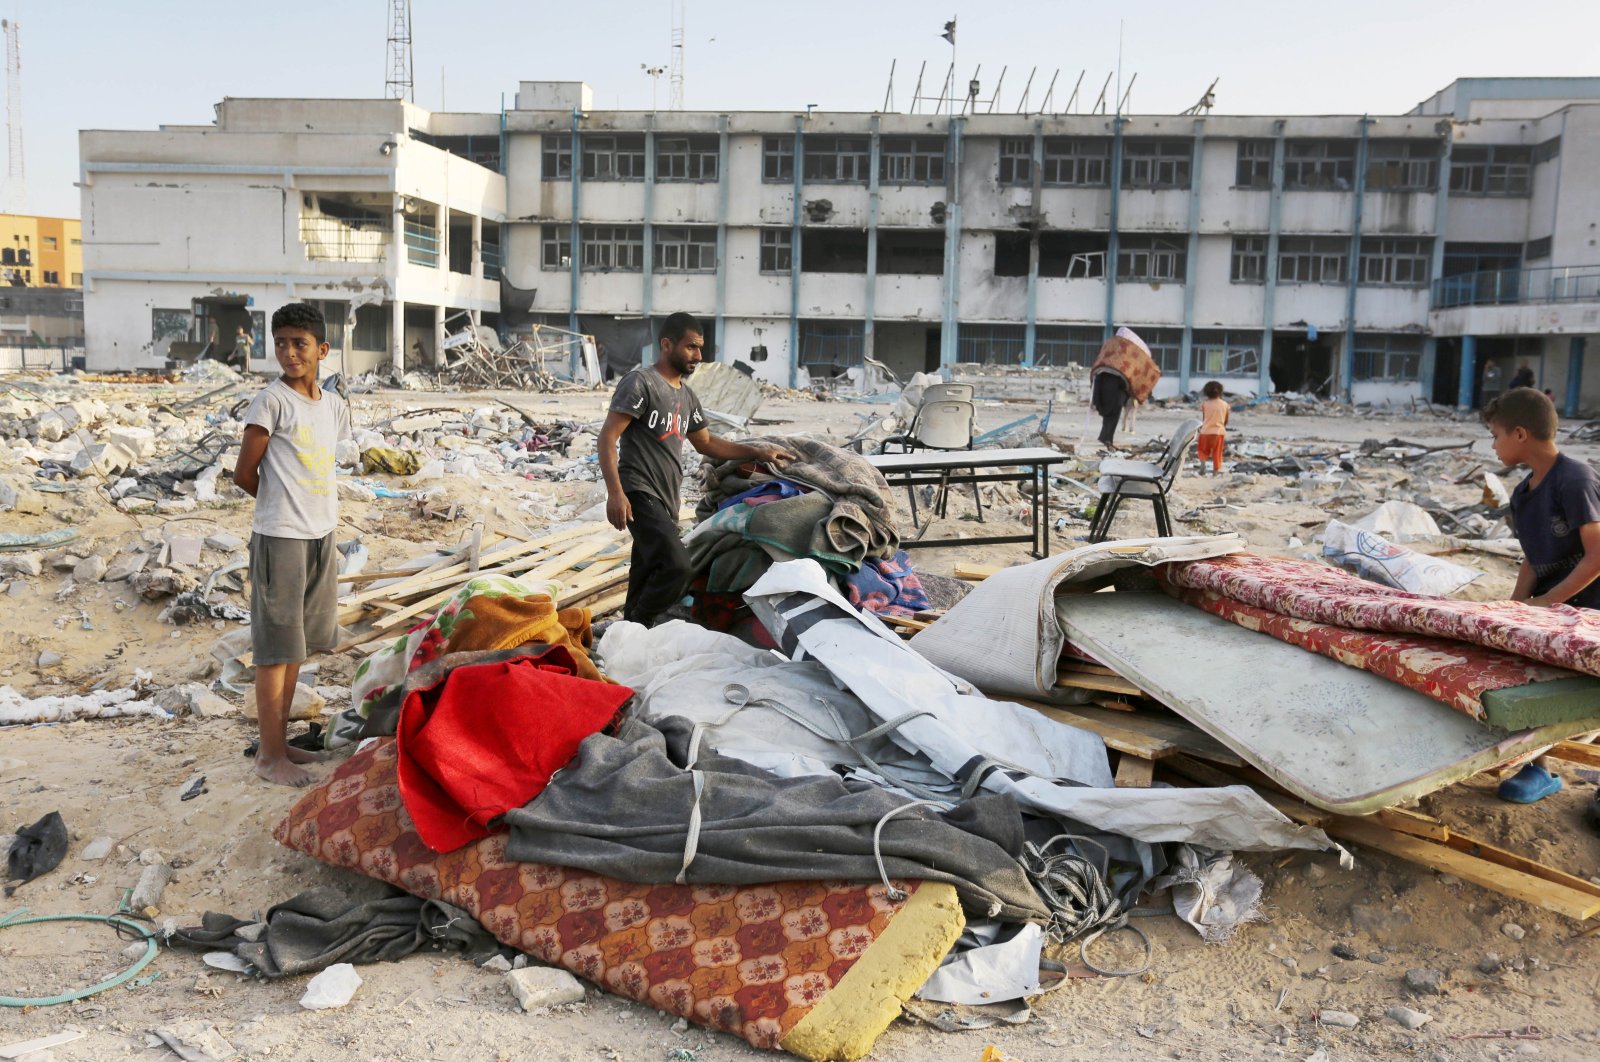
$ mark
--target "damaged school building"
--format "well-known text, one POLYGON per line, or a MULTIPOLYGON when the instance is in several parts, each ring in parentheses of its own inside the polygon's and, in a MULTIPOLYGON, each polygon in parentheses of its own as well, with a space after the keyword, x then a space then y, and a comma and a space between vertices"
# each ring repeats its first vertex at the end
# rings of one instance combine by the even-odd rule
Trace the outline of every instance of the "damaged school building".
POLYGON ((1462 78, 1401 116, 1059 115, 603 111, 583 82, 522 82, 511 107, 498 113, 432 113, 403 101, 224 99, 212 125, 81 133, 88 363, 92 370, 154 368, 175 357, 232 355, 240 325, 252 333, 256 368, 267 360, 263 315, 289 298, 317 301, 333 323, 334 364, 355 371, 440 365, 447 334, 468 320, 514 335, 548 324, 596 335, 613 372, 638 362, 654 321, 685 308, 710 321, 715 358, 745 362, 762 380, 793 386, 814 375, 863 380, 871 358, 900 376, 961 362, 1053 367, 1088 364, 1113 326, 1132 325, 1149 343, 1163 370, 1159 398, 1220 378, 1232 392, 1307 391, 1358 402, 1477 404, 1525 363, 1567 412, 1600 404, 1600 373, 1582 371, 1600 328, 1600 78, 1462 78))

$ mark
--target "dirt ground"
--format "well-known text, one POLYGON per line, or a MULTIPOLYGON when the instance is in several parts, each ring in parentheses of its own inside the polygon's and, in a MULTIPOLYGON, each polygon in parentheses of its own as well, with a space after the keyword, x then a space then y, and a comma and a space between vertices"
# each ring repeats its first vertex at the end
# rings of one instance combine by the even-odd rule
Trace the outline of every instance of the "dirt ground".
MULTIPOLYGON (((979 1058, 988 1043, 1020 1062, 1067 1058, 1485 1059, 1529 1055, 1571 1060, 1600 1057, 1600 944, 1571 921, 1404 862, 1357 848, 1355 868, 1342 870, 1333 854, 1247 855, 1246 862, 1265 880, 1267 921, 1244 927, 1229 944, 1207 945, 1174 917, 1142 919, 1155 950, 1144 977, 1076 980, 1037 1000, 1029 1023, 954 1034, 897 1021, 871 1055, 890 1062, 979 1058), (1441 993, 1413 996, 1401 980, 1413 968, 1440 972, 1441 993), (1434 1019, 1413 1033, 1383 1015, 1389 1007, 1410 1006, 1434 1019), (1319 1010, 1348 1011, 1360 1019, 1352 1030, 1318 1024, 1319 1010)), ((207 909, 247 916, 314 885, 345 881, 345 874, 278 846, 269 833, 297 794, 257 782, 243 751, 254 725, 238 716, 114 719, 0 729, 0 831, 59 810, 73 838, 64 864, 0 902, 0 918, 22 906, 32 915, 111 912, 142 870, 140 855, 178 867, 161 901, 162 915, 190 925, 207 909), (101 836, 116 842, 105 860, 84 860, 83 846, 101 836), (186 802, 179 795, 200 774, 207 792, 186 802)), ((271 983, 206 968, 195 953, 162 952, 137 981, 70 1005, 0 1010, 0 1046, 74 1027, 87 1035, 54 1051, 55 1059, 172 1058, 169 1048, 150 1045, 150 1029, 192 1019, 210 1022, 247 1058, 751 1060, 772 1055, 593 989, 584 1004, 524 1015, 498 975, 437 954, 358 969, 364 985, 345 1009, 311 1012, 298 1006, 305 978, 271 983)), ((172 627, 123 583, 91 583, 57 599, 66 577, 47 558, 44 572, 0 597, 0 681, 32 696, 130 685, 140 667, 161 687, 208 677, 210 648, 231 623, 172 627), (45 651, 62 654, 59 666, 37 666, 45 651)), ((1173 505, 1181 534, 1238 530, 1258 552, 1314 555, 1313 537, 1331 516, 1360 517, 1385 498, 1425 493, 1452 507, 1475 502, 1482 488, 1413 474, 1397 463, 1365 460, 1351 485, 1291 482, 1273 474, 1180 479, 1173 505)), ((1426 797, 1422 809, 1467 832, 1582 876, 1600 875, 1600 841, 1581 821, 1596 778, 1566 767, 1566 791, 1529 808, 1500 803, 1486 777, 1426 797)), ((0 930, 0 995, 47 995, 91 983, 125 968, 124 943, 92 923, 54 922, 0 930)), ((6 530, 80 529, 72 553, 112 556, 129 540, 157 541, 165 524, 182 519, 184 534, 248 533, 250 507, 229 487, 219 502, 179 516, 126 514, 92 490, 48 495, 43 515, 5 514, 6 530)), ((1495 471, 1485 432, 1476 423, 1417 416, 1300 416, 1247 412, 1235 415, 1230 447, 1271 439, 1324 453, 1357 450, 1364 439, 1474 442, 1470 453, 1495 471)), ((582 511, 604 496, 594 481, 536 482, 488 476, 447 480, 442 489, 474 510, 538 527, 563 506, 582 511)), ((409 501, 345 502, 346 526, 363 532, 375 567, 393 564, 458 535, 463 525, 418 517, 409 501)), ((838 441, 888 405, 772 397, 757 414, 762 433, 820 432, 838 441)), ((1028 559, 1026 545, 928 549, 911 554, 918 569, 949 575, 957 563, 1007 564, 1028 559)), ((355 397, 357 425, 402 407, 481 406, 485 397, 386 392, 355 397)), ((506 395, 537 418, 598 420, 605 395, 506 395)), ((1451 555, 1487 573, 1464 593, 1484 600, 1510 595, 1513 563, 1485 553, 1451 555)), ((1091 456, 1068 475, 1088 482, 1093 460, 1080 407, 1055 411, 1051 435, 1091 456)), ((989 498, 984 529, 1025 527, 1024 499, 1002 487, 989 498)), ((1147 410, 1123 445, 1166 435, 1188 411, 1147 410)), ((978 533, 965 488, 958 488, 937 536, 978 533)), ((1039 407, 1013 402, 979 404, 980 430, 1008 423, 1039 407)), ((346 688, 356 657, 323 658, 316 685, 346 688)), ((1056 553, 1077 545, 1087 523, 1072 515, 1051 537, 1056 553)), ((1124 537, 1154 530, 1147 507, 1133 507, 1115 528, 1124 537)), ((1095 945, 1098 963, 1118 965, 1135 954, 1123 938, 1095 945)), ((27 476, 0 448, 0 474, 27 476)), ((86 384, 113 398, 138 389, 86 384)), ((1593 458, 1600 449, 1577 444, 1568 451, 1593 458)))

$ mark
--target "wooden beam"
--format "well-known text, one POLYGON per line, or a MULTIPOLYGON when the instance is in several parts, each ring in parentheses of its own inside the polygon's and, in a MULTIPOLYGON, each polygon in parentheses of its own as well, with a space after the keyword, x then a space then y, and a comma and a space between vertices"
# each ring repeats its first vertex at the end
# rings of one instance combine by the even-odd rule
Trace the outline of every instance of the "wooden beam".
POLYGON ((954 566, 953 573, 954 578, 972 581, 982 581, 1002 570, 1002 566, 992 565, 958 564, 954 566))
POLYGON ((1600 768, 1600 747, 1582 742, 1568 741, 1560 741, 1545 754, 1553 758, 1594 768, 1600 768))
POLYGON ((1126 734, 1137 734, 1145 739, 1165 742, 1181 753, 1211 762, 1235 766, 1243 765, 1243 761, 1223 744, 1185 721, 1160 717, 1152 712, 1111 712, 1104 709, 1077 705, 1054 706, 1019 698, 1000 698, 1014 701, 1039 710, 1047 709, 1051 717, 1061 722, 1102 733, 1103 728, 1126 734))
POLYGON ((1083 689, 1111 693, 1127 696, 1144 696, 1144 691, 1135 684, 1115 674, 1103 675, 1080 673, 1069 671, 1058 671, 1055 687, 1083 689))
POLYGON ((1056 722, 1090 731, 1100 736, 1108 747, 1126 755, 1155 760, 1179 755, 1182 751, 1176 744, 1107 722, 1086 719, 1068 710, 1040 704, 1036 702, 1018 701, 1056 722))
POLYGON ((1132 754, 1125 753, 1120 756, 1114 780, 1116 787, 1123 788, 1148 788, 1153 784, 1154 760, 1142 758, 1132 754))

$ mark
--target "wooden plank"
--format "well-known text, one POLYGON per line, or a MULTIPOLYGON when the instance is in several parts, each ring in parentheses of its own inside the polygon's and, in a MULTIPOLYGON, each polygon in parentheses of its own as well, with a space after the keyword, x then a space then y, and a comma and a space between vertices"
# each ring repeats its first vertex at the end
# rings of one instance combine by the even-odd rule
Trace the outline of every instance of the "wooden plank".
POLYGON ((1109 748, 1125 754, 1151 760, 1162 759, 1180 754, 1182 750, 1173 743, 1104 722, 1086 720, 1069 711, 1035 702, 1016 700, 1024 705, 1057 722, 1091 731, 1101 737, 1109 748))
POLYGON ((1582 742, 1568 741, 1560 741, 1545 754, 1550 757, 1595 768, 1600 768, 1600 747, 1582 742))
POLYGON ((1452 830, 1446 844, 1453 848, 1473 856, 1532 875, 1562 886, 1600 898, 1600 886, 1581 877, 1564 872, 1452 830))
POLYGON ((1083 674, 1061 670, 1057 675, 1055 686, 1059 688, 1070 688, 1091 690, 1118 694, 1126 696, 1144 696, 1144 691, 1132 682, 1115 675, 1083 674))
MULTIPOLYGON (((1244 761, 1216 739, 1183 720, 1164 712, 1112 712, 1105 709, 1082 705, 1055 706, 1056 711, 1064 712, 1078 721, 1073 725, 1098 724, 1136 733, 1171 744, 1183 753, 1210 762, 1233 767, 1242 766, 1244 761)), ((1031 705, 1037 702, 1022 701, 1031 705)))
POLYGON ((1070 658, 1063 658, 1058 664, 1058 675, 1062 672, 1070 672, 1081 674, 1122 677, 1117 672, 1102 665, 1085 662, 1070 658))
POLYGON ((479 573, 467 573, 465 556, 425 580, 415 576, 404 584, 376 588, 354 598, 349 603, 354 604, 369 600, 424 594, 463 582, 473 574, 510 574, 519 570, 519 563, 524 568, 540 563, 544 558, 539 556, 529 560, 528 555, 594 532, 588 525, 580 525, 562 532, 513 546, 504 552, 496 551, 492 559, 494 566, 482 569, 479 573))
POLYGON ((1450 828, 1440 821, 1428 816, 1398 808, 1382 809, 1369 818, 1395 831, 1429 839, 1436 842, 1446 842, 1453 836, 1450 828))
POLYGON ((952 573, 954 578, 972 581, 982 581, 1002 570, 1002 566, 990 565, 956 564, 952 573))
POLYGON ((610 595, 595 602, 589 606, 592 618, 597 618, 611 612, 621 609, 626 602, 626 591, 610 595))
POLYGON ((602 577, 598 577, 593 584, 569 589, 562 594, 557 603, 560 608, 574 607, 584 604, 586 600, 605 594, 628 581, 630 573, 629 567, 625 565, 606 572, 602 577))
POLYGON ((1096 698, 1090 703, 1105 709, 1126 713, 1132 713, 1138 711, 1137 705, 1125 700, 1106 698, 1096 698))
POLYGON ((1340 816, 1325 827, 1330 834, 1455 876, 1508 896, 1581 921, 1600 913, 1600 896, 1462 851, 1448 845, 1392 831, 1375 822, 1340 816))
POLYGON ((1120 756, 1114 779, 1117 788, 1149 788, 1153 783, 1154 761, 1131 754, 1125 753, 1120 756))
POLYGON ((885 624, 913 632, 919 631, 931 626, 931 622, 907 617, 881 615, 877 617, 885 624))

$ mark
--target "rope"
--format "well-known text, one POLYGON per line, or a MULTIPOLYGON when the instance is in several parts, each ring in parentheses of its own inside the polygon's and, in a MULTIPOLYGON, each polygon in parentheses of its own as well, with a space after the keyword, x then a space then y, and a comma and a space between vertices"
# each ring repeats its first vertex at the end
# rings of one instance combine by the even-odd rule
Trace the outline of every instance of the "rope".
POLYGON ((875 825, 873 835, 873 853, 888 899, 897 902, 905 900, 909 894, 891 885, 881 851, 881 831, 891 818, 909 809, 925 806, 939 806, 948 802, 929 800, 917 800, 892 809, 881 817, 875 825))
POLYGON ((117 930, 120 937, 126 929, 136 931, 146 944, 146 951, 132 966, 117 976, 75 991, 48 997, 22 997, 0 996, 0 1006, 17 1007, 49 1006, 72 1002, 83 999, 128 981, 152 961, 158 951, 153 930, 119 915, 108 916, 79 914, 48 915, 25 918, 18 917, 27 912, 27 908, 21 908, 0 920, 0 929, 27 924, 60 921, 86 921, 107 923, 117 930))
POLYGON ((1072 841, 1097 847, 1109 864, 1109 854, 1103 846, 1089 837, 1060 834, 1039 845, 1025 842, 1021 863, 1053 914, 1046 931, 1054 942, 1063 945, 1077 939, 1080 960, 1086 968, 1102 976, 1136 976, 1148 970, 1152 960, 1153 948, 1148 936, 1139 928, 1128 923, 1128 913, 1109 888, 1097 864, 1065 848, 1072 841), (1097 966, 1087 956, 1087 946, 1106 933, 1125 929, 1138 935, 1144 947, 1144 963, 1135 969, 1113 970, 1097 966), (1064 850, 1051 851, 1059 846, 1064 850))

